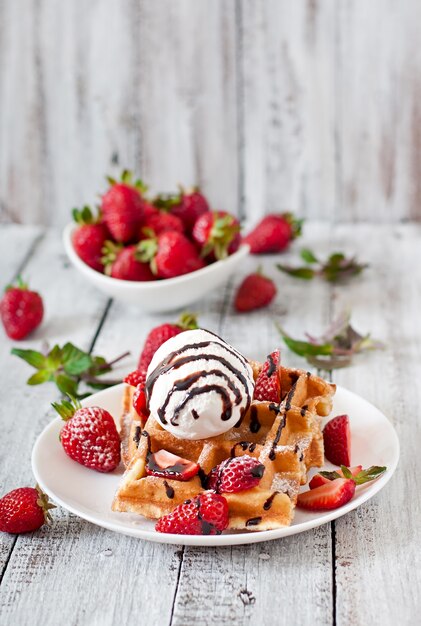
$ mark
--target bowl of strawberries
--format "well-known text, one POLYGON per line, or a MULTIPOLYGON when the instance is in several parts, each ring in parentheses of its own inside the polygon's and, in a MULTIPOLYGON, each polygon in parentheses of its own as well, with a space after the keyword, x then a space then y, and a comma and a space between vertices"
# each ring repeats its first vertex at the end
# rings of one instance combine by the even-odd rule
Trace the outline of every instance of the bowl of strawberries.
POLYGON ((205 197, 196 189, 189 191, 181 190, 176 194, 161 194, 151 200, 146 197, 147 189, 140 180, 134 180, 130 172, 124 171, 120 181, 108 178, 109 187, 102 196, 97 214, 87 206, 73 210, 74 221, 66 226, 63 235, 65 250, 72 264, 97 288, 112 297, 150 312, 162 312, 185 307, 220 286, 237 268, 249 251, 249 246, 241 243, 240 225, 235 216, 223 211, 211 210, 205 197))

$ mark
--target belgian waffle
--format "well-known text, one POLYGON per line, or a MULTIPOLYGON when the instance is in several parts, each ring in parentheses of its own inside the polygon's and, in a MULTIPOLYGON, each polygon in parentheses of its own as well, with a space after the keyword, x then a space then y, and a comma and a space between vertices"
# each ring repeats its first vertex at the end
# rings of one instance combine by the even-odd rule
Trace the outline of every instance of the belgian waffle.
MULTIPOLYGON (((172 511, 178 504, 204 491, 204 476, 217 465, 228 458, 247 454, 255 457, 266 467, 258 486, 246 491, 224 494, 229 504, 229 529, 266 530, 291 524, 300 485, 306 482, 309 468, 322 466, 324 461, 323 442, 320 426, 321 417, 330 414, 335 386, 308 372, 280 366, 277 371, 281 381, 282 398, 280 404, 254 400, 240 423, 222 435, 194 441, 177 438, 167 431, 151 416, 144 426, 132 405, 133 388, 128 386, 124 392, 121 422, 122 456, 126 469, 112 506, 114 511, 137 513, 149 518, 156 519, 172 511), (202 469, 198 475, 185 482, 145 474, 148 454, 162 449, 198 463, 202 469)), ((264 365, 249 360, 255 380, 264 365)))

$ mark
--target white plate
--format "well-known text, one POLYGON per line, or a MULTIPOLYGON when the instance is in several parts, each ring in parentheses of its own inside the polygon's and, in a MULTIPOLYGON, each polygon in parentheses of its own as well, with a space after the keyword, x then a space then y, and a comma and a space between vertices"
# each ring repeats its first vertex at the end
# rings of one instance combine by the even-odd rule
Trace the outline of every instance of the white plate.
MULTIPOLYGON (((234 531, 217 536, 193 536, 164 534, 155 532, 154 523, 134 514, 116 513, 111 510, 111 503, 123 472, 122 466, 111 474, 102 474, 86 468, 71 460, 64 452, 59 441, 59 433, 64 422, 58 417, 48 425, 37 439, 32 454, 32 466, 36 480, 53 501, 77 515, 95 524, 120 533, 158 542, 187 545, 216 546, 253 543, 275 539, 309 530, 344 515, 372 497, 384 487, 396 469, 399 457, 399 442, 394 428, 385 416, 369 402, 342 387, 338 387, 334 399, 333 411, 326 421, 332 416, 345 413, 349 414, 352 437, 352 465, 361 464, 364 468, 374 465, 388 466, 387 472, 374 482, 358 487, 355 497, 343 507, 326 513, 313 513, 297 509, 291 526, 274 530, 256 532, 234 531)), ((82 403, 87 406, 98 405, 108 410, 116 419, 119 414, 124 383, 91 396, 82 403)), ((325 469, 332 468, 330 464, 326 463, 325 469)))

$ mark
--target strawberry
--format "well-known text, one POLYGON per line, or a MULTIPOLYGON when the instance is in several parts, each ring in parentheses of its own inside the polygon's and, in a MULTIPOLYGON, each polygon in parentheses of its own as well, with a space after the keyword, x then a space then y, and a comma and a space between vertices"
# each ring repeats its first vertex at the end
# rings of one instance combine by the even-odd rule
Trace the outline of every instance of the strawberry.
POLYGON ((49 510, 55 508, 49 501, 47 497, 38 486, 34 488, 27 487, 15 489, 4 496, 0 499, 0 531, 17 534, 36 530, 46 523, 48 523, 52 520, 49 510))
POLYGON ((127 243, 137 238, 143 214, 143 204, 141 193, 146 189, 140 180, 136 181, 132 184, 132 176, 130 172, 124 171, 121 178, 121 183, 109 177, 108 180, 111 186, 106 193, 102 196, 101 207, 102 216, 105 223, 114 240, 121 243, 127 243))
POLYGON ((165 323, 153 328, 147 336, 141 353, 139 358, 138 369, 142 373, 147 371, 149 365, 157 349, 170 338, 173 337, 186 330, 192 330, 198 328, 196 315, 185 313, 180 318, 179 322, 175 324, 169 323, 165 323))
POLYGON ((273 281, 261 273, 260 268, 256 272, 247 276, 240 285, 236 294, 234 303, 235 309, 239 312, 247 312, 268 306, 276 296, 277 290, 273 281))
POLYGON ((141 371, 137 369, 127 375, 122 381, 132 386, 136 387, 139 385, 145 385, 146 379, 145 375, 145 371, 141 371))
POLYGON ((206 199, 197 188, 187 192, 182 188, 180 188, 180 193, 173 195, 160 195, 155 198, 154 204, 158 207, 168 211, 180 218, 183 223, 185 231, 190 234, 198 217, 209 210, 209 205, 206 199))
POLYGON ((143 240, 155 235, 170 231, 175 231, 180 233, 184 233, 184 226, 182 220, 175 215, 155 209, 155 212, 150 214, 143 219, 140 230, 139 236, 139 240, 143 240))
POLYGON ((280 379, 278 373, 278 369, 280 365, 280 350, 278 349, 271 353, 267 358, 255 382, 254 395, 255 400, 279 403, 281 398, 281 390, 280 379))
POLYGON ((75 461, 87 467, 102 472, 111 472, 120 464, 120 439, 113 418, 106 410, 96 406, 82 408, 78 401, 69 402, 65 400, 60 403, 53 403, 52 405, 66 423, 60 433, 60 440, 67 455, 75 461))
POLYGON ((349 420, 348 415, 340 415, 330 420, 324 427, 323 432, 325 455, 328 460, 335 465, 339 465, 350 466, 351 462, 351 438, 349 420))
POLYGON ((147 474, 181 481, 187 481, 194 476, 198 474, 200 467, 198 464, 164 450, 160 450, 154 453, 149 453, 147 459, 146 472, 147 474))
POLYGON ((142 241, 138 244, 139 258, 145 262, 150 262, 152 272, 159 278, 171 278, 195 271, 201 268, 205 265, 192 242, 188 240, 186 236, 176 231, 169 231, 142 241))
POLYGON ((326 484, 322 485, 314 489, 298 494, 297 506, 312 511, 325 511, 338 508, 351 500, 355 492, 356 485, 353 479, 338 478, 326 484))
POLYGON ((210 260, 218 260, 223 259, 237 250, 241 242, 240 229, 240 225, 237 219, 228 213, 223 211, 208 211, 200 215, 194 224, 192 232, 192 238, 201 252, 201 256, 210 260))
POLYGON ((262 219, 259 223, 242 241, 248 244, 252 254, 269 253, 274 253, 283 251, 289 246, 290 242, 301 234, 302 220, 296 220, 291 213, 285 213, 281 214, 274 214, 268 215, 262 219))
POLYGON ((0 303, 0 309, 1 319, 5 329, 6 333, 10 338, 18 340, 23 339, 40 325, 42 321, 44 312, 43 302, 41 296, 36 292, 29 290, 27 284, 18 276, 16 286, 10 285, 6 287, 5 293, 0 303))
MULTIPOLYGON (((309 488, 312 489, 328 483, 335 478, 339 477, 344 478, 343 471, 339 468, 335 471, 338 475, 333 478, 329 478, 325 475, 329 473, 333 475, 335 472, 328 472, 318 473, 313 476, 309 483, 309 488)), ((362 466, 360 465, 348 469, 352 475, 352 476, 356 476, 362 470, 362 466)))
POLYGON ((227 528, 229 519, 228 503, 224 497, 218 494, 211 492, 205 492, 179 505, 169 514, 160 518, 156 524, 155 528, 157 532, 167 533, 197 535, 214 535, 219 534, 227 528))
POLYGON ((73 246, 78 256, 89 266, 99 272, 103 272, 102 255, 102 249, 109 235, 105 224, 100 223, 99 216, 95 218, 91 210, 88 206, 84 206, 82 210, 73 209, 73 217, 78 226, 73 232, 72 237, 73 246))
POLYGON ((234 493, 252 488, 258 485, 266 467, 255 458, 248 455, 241 456, 227 459, 217 466, 213 468, 208 477, 207 484, 208 489, 212 489, 219 493, 234 493))
POLYGON ((115 244, 108 240, 103 247, 103 255, 102 259, 105 269, 105 273, 111 277, 123 280, 136 281, 146 281, 155 280, 155 276, 152 273, 149 264, 145 263, 140 260, 140 254, 136 245, 130 245, 122 248, 120 244, 115 244))
POLYGON ((133 397, 132 403, 135 410, 140 417, 142 417, 145 424, 149 416, 149 412, 147 406, 147 401, 146 396, 145 389, 144 385, 140 384, 136 387, 133 397))

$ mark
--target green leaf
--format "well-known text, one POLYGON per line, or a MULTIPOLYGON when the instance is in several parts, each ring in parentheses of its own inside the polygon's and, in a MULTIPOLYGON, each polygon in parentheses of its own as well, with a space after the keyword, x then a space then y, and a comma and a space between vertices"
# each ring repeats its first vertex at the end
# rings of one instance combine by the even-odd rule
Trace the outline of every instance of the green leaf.
POLYGON ((62 349, 56 344, 49 353, 46 358, 46 367, 52 371, 56 370, 61 366, 62 362, 62 349))
POLYGON ((307 248, 303 248, 300 253, 301 258, 307 263, 311 264, 313 263, 317 263, 318 261, 317 257, 314 254, 311 250, 307 248))
POLYGON ((105 366, 107 362, 105 358, 98 356, 92 359, 93 363, 89 370, 89 374, 93 376, 101 375, 111 371, 113 367, 103 367, 105 366))
POLYGON ((371 466, 371 467, 358 473, 353 479, 357 485, 360 485, 370 481, 374 480, 384 473, 388 468, 385 466, 371 466))
POLYGON ((49 370, 43 369, 42 369, 33 374, 27 381, 28 386, 29 385, 37 385, 52 380, 52 374, 49 370))
POLYGON ((70 396, 77 396, 77 392, 78 382, 72 378, 63 374, 59 374, 54 377, 57 386, 61 393, 66 394, 70 396))
POLYGON ((315 276, 315 272, 313 269, 305 267, 299 267, 295 268, 285 265, 277 264, 277 268, 281 271, 293 277, 294 277, 306 280, 311 280, 315 276))
POLYGON ((340 474, 338 472, 334 471, 320 471, 319 474, 325 478, 326 478, 329 480, 334 480, 338 478, 342 478, 340 474))
POLYGON ((287 346, 295 353, 301 356, 331 355, 333 348, 332 344, 322 344, 318 345, 303 341, 295 340, 287 336, 283 336, 283 339, 287 346))
POLYGON ((29 364, 37 369, 43 369, 46 365, 46 357, 42 353, 32 350, 27 350, 16 348, 11 349, 11 354, 15 355, 21 358, 29 364))
POLYGON ((62 418, 66 421, 72 417, 77 409, 81 407, 80 403, 72 398, 72 401, 64 400, 59 403, 52 403, 53 407, 62 418))
POLYGON ((330 255, 327 262, 327 265, 334 266, 339 266, 345 259, 346 258, 344 254, 339 252, 337 252, 330 255))
POLYGON ((62 352, 62 359, 64 371, 71 376, 77 376, 86 371, 92 366, 93 360, 90 355, 70 343, 66 343, 63 347, 62 352))
POLYGON ((352 479, 353 477, 352 473, 345 465, 341 465, 341 469, 344 477, 348 479, 352 479))

